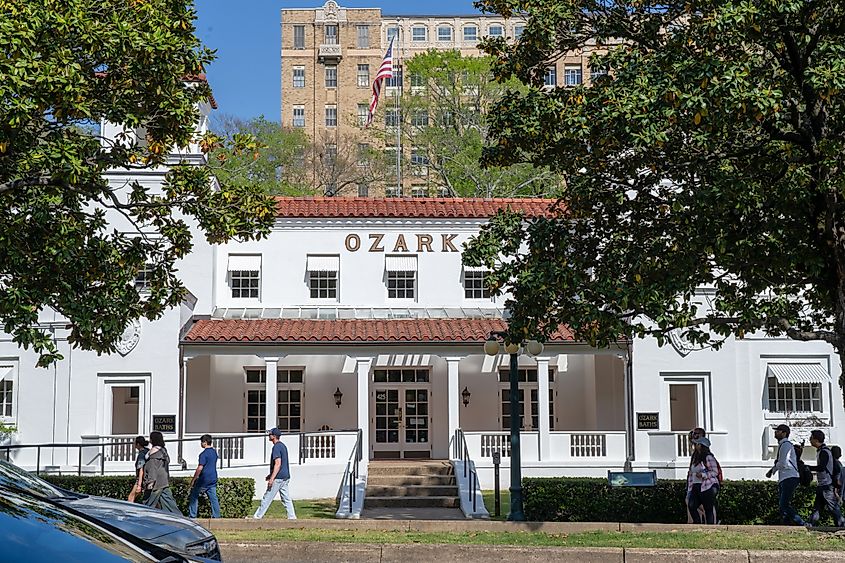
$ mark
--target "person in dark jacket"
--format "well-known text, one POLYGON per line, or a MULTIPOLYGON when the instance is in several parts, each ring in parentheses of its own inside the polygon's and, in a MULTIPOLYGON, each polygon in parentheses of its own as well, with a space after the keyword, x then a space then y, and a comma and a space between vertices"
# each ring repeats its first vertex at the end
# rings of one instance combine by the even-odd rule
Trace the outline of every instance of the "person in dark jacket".
POLYGON ((813 430, 810 435, 810 444, 817 449, 817 462, 815 466, 808 466, 816 475, 817 486, 814 511, 810 519, 811 525, 817 525, 822 512, 826 509, 832 513, 836 526, 845 527, 845 521, 842 516, 834 489, 834 474, 835 460, 830 450, 825 443, 825 433, 820 430, 813 430))
POLYGON ((169 486, 169 467, 170 461, 161 432, 151 432, 150 437, 151 448, 147 454, 147 458, 144 467, 144 493, 143 502, 148 506, 176 514, 183 515, 178 508, 169 486))

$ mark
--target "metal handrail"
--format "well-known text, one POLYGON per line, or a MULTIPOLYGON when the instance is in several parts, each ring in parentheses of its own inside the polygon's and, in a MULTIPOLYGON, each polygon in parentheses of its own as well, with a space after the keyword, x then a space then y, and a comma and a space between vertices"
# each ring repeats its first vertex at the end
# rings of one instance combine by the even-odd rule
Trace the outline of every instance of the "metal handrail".
POLYGON ((463 466, 464 478, 469 480, 470 497, 472 501, 473 513, 476 513, 477 499, 477 494, 478 476, 475 467, 470 458, 469 449, 462 429, 458 428, 455 432, 453 443, 454 446, 455 458, 462 462, 463 466))
POLYGON ((348 487, 349 510, 350 514, 352 513, 354 501, 356 500, 357 484, 359 473, 359 464, 362 459, 362 438, 363 434, 362 429, 357 429, 357 435, 356 442, 350 455, 344 474, 341 490, 345 487, 348 487))

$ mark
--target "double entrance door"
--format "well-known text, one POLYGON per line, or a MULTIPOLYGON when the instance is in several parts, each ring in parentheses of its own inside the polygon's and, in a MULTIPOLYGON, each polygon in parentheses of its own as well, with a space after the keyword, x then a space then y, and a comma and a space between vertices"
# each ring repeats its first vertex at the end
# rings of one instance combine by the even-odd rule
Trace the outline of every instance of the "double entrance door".
POLYGON ((374 459, 412 459, 429 458, 431 454, 431 426, 430 403, 431 396, 430 375, 428 369, 374 369, 374 383, 371 395, 371 441, 374 459))

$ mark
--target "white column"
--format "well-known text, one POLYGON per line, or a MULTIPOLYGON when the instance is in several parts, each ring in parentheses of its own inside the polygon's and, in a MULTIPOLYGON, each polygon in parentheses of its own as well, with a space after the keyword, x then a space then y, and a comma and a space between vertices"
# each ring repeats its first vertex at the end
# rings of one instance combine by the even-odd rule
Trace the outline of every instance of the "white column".
MULTIPOLYGON (((459 376, 459 365, 460 357, 447 357, 447 386, 448 408, 448 438, 450 445, 456 431, 460 426, 459 418, 460 399, 459 376)), ((454 452, 450 450, 450 456, 454 452)))
POLYGON ((278 376, 277 372, 279 357, 265 357, 266 381, 266 385, 265 390, 266 394, 265 417, 265 430, 272 429, 278 425, 277 407, 278 403, 277 397, 278 381, 277 383, 278 376))
POLYGON ((358 427, 362 432, 362 455, 364 460, 368 460, 370 456, 369 445, 370 426, 369 423, 369 377, 372 361, 371 357, 356 358, 357 376, 357 423, 358 427))
POLYGON ((537 365, 538 389, 538 400, 539 442, 539 457, 541 461, 549 460, 551 456, 550 451, 549 397, 549 357, 539 357, 536 359, 537 365))

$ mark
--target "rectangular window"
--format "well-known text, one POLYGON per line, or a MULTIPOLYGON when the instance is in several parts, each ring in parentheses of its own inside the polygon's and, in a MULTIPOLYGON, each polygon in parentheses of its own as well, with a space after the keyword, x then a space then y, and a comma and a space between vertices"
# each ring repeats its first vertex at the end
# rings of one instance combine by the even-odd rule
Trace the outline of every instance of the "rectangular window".
POLYGON ((412 42, 425 42, 427 39, 427 28, 420 26, 416 26, 412 28, 412 42))
POLYGON ((413 93, 417 93, 421 92, 425 89, 426 85, 425 80, 423 76, 419 74, 411 74, 410 76, 411 88, 413 93))
POLYGON ((325 88, 337 88, 337 65, 325 65, 325 88))
MULTIPOLYGON (((519 397, 520 428, 524 430, 539 430, 539 393, 537 381, 537 368, 518 369, 518 378, 520 382, 519 397), (525 393, 527 389, 530 399, 529 404, 525 404, 525 393), (530 427, 526 426, 526 422, 530 422, 530 427)), ((502 385, 500 389, 501 414, 500 418, 502 430, 509 430, 511 421, 510 394, 509 387, 502 385)), ((549 389, 549 430, 555 430, 554 411, 554 391, 549 389)), ((509 383, 509 370, 500 370, 499 375, 500 382, 505 384, 509 383)), ((549 381, 554 382, 554 371, 549 369, 549 381)))
POLYGON ((394 26, 392 26, 387 28, 386 33, 386 37, 388 45, 389 44, 391 40, 397 37, 398 35, 398 27, 394 26))
POLYGON ((369 32, 369 25, 356 25, 357 44, 357 48, 362 49, 370 49, 369 32))
POLYGON ((426 153, 423 149, 416 148, 412 148, 411 155, 412 172, 414 176, 426 176, 428 172, 428 166, 429 162, 426 153))
POLYGON ((517 25, 515 26, 514 27, 514 37, 515 39, 519 39, 523 33, 526 26, 522 25, 517 25))
POLYGON ((370 143, 358 143, 357 148, 357 153, 356 164, 359 166, 365 166, 368 164, 370 153, 370 143))
MULTIPOLYGON (((304 374, 302 369, 278 369, 277 374, 277 427, 284 432, 296 433, 301 430, 303 421, 302 416, 302 400, 304 392, 304 374)), ((266 370, 262 368, 246 369, 246 431, 251 432, 266 432, 265 424, 266 412, 266 370)))
POLYGON ((441 42, 447 42, 452 41, 452 28, 449 26, 439 26, 437 29, 437 40, 441 42))
POLYGON ((466 42, 474 42, 478 40, 478 27, 473 25, 471 26, 465 26, 463 29, 463 40, 466 42))
POLYGON ((608 75, 607 69, 603 68, 591 68, 590 77, 591 81, 595 81, 601 77, 608 75))
POLYGON ((325 127, 337 127, 337 105, 325 105, 325 127))
POLYGON ((788 413, 803 412, 823 412, 822 399, 822 386, 818 383, 781 383, 774 377, 768 377, 768 400, 770 412, 788 413))
POLYGON ((150 287, 150 277, 152 273, 153 265, 151 264, 145 264, 144 268, 138 271, 134 281, 134 287, 138 293, 143 293, 148 292, 150 287))
POLYGON ((491 25, 488 29, 488 35, 491 37, 501 37, 504 35, 504 31, 503 26, 499 25, 491 25))
POLYGON ((337 144, 326 144, 324 152, 327 166, 332 167, 335 165, 337 158, 337 144))
POLYGON ((324 31, 324 35, 325 39, 324 43, 330 45, 338 45, 338 27, 335 23, 330 25, 326 25, 324 31))
MULTIPOLYGON (((428 383, 430 380, 430 374, 428 369, 416 369, 403 368, 399 369, 377 369, 373 370, 373 381, 376 383, 428 383)), ((416 413, 419 414, 426 414, 424 413, 416 413)))
POLYGON ((369 115, 368 106, 365 104, 357 104, 357 122, 359 126, 365 126, 367 123, 369 115))
POLYGON ((293 88, 305 88, 305 66, 293 66, 293 88))
POLYGON ((548 67, 545 74, 544 81, 544 85, 547 87, 555 87, 557 82, 556 73, 556 67, 548 67))
POLYGON ((357 186, 357 191, 358 197, 368 197, 369 194, 368 185, 364 183, 359 183, 357 186))
POLYGON ((360 88, 364 88, 369 87, 370 83, 369 64, 357 64, 357 86, 360 88))
POLYGON ((385 110, 385 123, 386 127, 390 128, 394 128, 398 127, 401 117, 400 110, 394 108, 390 108, 385 110))
POLYGON ((385 80, 386 86, 389 88, 402 88, 403 84, 403 67, 400 65, 394 65, 393 72, 393 76, 385 80))
POLYGON ((293 25, 294 39, 294 49, 300 50, 305 49, 305 25, 293 25))
POLYGON ((390 255, 385 257, 385 263, 387 274, 387 287, 389 299, 415 299, 416 293, 417 257, 414 255, 390 255))
POLYGON ((385 197, 390 198, 400 197, 401 193, 398 187, 394 186, 390 186, 385 188, 385 197))
POLYGON ((305 127, 305 110, 303 105, 295 105, 292 109, 292 126, 302 128, 300 127, 305 127))
MULTIPOLYGON (((0 416, 5 417, 12 417, 13 413, 12 407, 13 405, 13 391, 14 385, 11 379, 11 375, 7 375, 7 378, 0 381, 0 416)), ((7 367, 5 370, 10 371, 7 367)), ((0 370, 4 370, 4 368, 0 368, 0 370)))
POLYGON ((307 255, 307 261, 308 279, 310 295, 311 299, 337 299, 338 293, 338 288, 339 256, 329 256, 307 255))
POLYGON ((565 75, 565 86, 574 86, 582 84, 582 70, 580 66, 568 65, 564 69, 565 75))
POLYGON ((428 196, 428 191, 426 187, 422 186, 412 186, 411 191, 411 196, 415 198, 423 198, 428 196))
POLYGON ((412 113, 411 120, 411 124, 416 127, 428 127, 428 115, 427 111, 423 110, 417 110, 412 113))
POLYGON ((485 282, 488 274, 488 271, 478 270, 464 270, 464 286, 466 299, 490 299, 490 292, 485 282))
POLYGON ((229 255, 228 260, 228 274, 232 298, 249 299, 258 299, 260 287, 261 255, 229 255))

